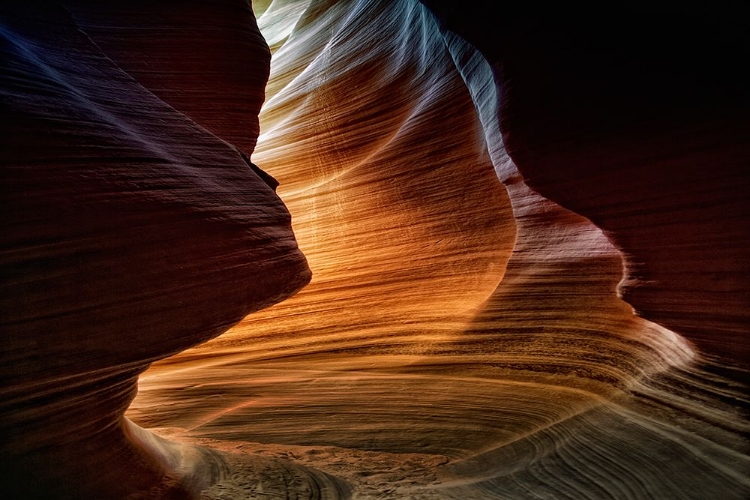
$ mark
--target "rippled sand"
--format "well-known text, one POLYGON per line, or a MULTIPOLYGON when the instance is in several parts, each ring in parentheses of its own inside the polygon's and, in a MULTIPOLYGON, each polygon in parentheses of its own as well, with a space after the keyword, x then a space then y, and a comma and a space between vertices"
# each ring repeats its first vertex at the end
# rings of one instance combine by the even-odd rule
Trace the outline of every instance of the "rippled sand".
POLYGON ((747 498, 750 492, 745 386, 717 375, 721 370, 677 334, 638 317, 618 295, 624 257, 592 222, 547 200, 528 187, 503 148, 495 111, 498 99, 488 64, 460 38, 441 31, 431 14, 418 2, 354 2, 319 3, 274 2, 258 22, 273 52, 270 81, 260 118, 261 132, 252 160, 280 181, 278 192, 292 214, 295 235, 313 273, 312 282, 294 297, 250 316, 222 336, 155 364, 140 378, 138 395, 126 414, 133 422, 171 440, 208 446, 222 455, 218 482, 203 493, 203 498, 356 498, 360 499, 625 498, 747 498))

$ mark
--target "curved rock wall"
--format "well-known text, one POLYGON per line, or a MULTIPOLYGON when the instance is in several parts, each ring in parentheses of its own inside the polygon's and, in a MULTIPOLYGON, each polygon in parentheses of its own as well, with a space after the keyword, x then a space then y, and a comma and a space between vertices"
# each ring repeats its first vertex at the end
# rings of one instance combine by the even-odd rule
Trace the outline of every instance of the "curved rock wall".
POLYGON ((3 164, 11 174, 2 199, 12 210, 2 217, 6 283, 3 349, 3 447, 6 476, 30 497, 28 477, 61 497, 118 498, 405 498, 410 499, 577 498, 745 499, 750 493, 743 338, 746 242, 741 114, 723 104, 743 105, 742 85, 725 72, 726 92, 698 115, 685 103, 713 79, 700 79, 672 97, 668 83, 618 101, 624 87, 648 90, 649 77, 663 73, 655 31, 644 31, 643 46, 620 44, 621 31, 576 24, 576 12, 553 12, 554 20, 511 6, 500 19, 479 3, 446 7, 429 0, 274 1, 255 3, 263 44, 250 9, 241 2, 124 3, 67 2, 65 10, 3 8, 3 164), (717 243, 714 260, 707 259, 702 237, 717 243), (225 334, 165 359, 154 361, 214 336, 235 323, 225 334), (699 164, 720 159, 722 167, 701 171, 699 164), (651 43, 655 56, 637 61, 651 43), (264 101, 259 85, 269 75, 264 101))
POLYGON ((569 209, 588 217, 625 253, 626 274, 619 290, 640 315, 682 334, 707 355, 719 357, 746 370, 750 361, 750 307, 748 253, 750 241, 747 167, 750 157, 746 139, 750 130, 750 81, 740 62, 750 55, 746 17, 725 4, 710 7, 684 6, 672 9, 635 3, 617 10, 561 8, 539 12, 520 4, 496 16, 483 2, 456 11, 448 2, 426 0, 445 20, 446 25, 474 43, 492 63, 503 99, 499 111, 505 145, 530 186, 569 209))
MULTIPOLYGON (((272 188, 248 164, 237 149, 187 115, 149 90, 105 53, 72 14, 88 13, 87 5, 11 4, 2 6, 0 32, 2 39, 2 148, 2 364, 2 485, 5 498, 116 498, 160 485, 167 491, 191 490, 192 486, 181 484, 180 469, 188 470, 191 462, 180 463, 190 452, 164 451, 161 459, 122 416, 135 394, 137 377, 152 362, 219 334, 250 313, 291 295, 309 281, 309 270, 291 231, 289 213, 272 188)), ((260 108, 269 52, 251 26, 238 36, 255 52, 243 69, 254 75, 246 101, 248 110, 260 108)), ((196 4, 203 17, 214 18, 215 6, 196 4)), ((111 3, 110 22, 128 18, 111 3)), ((164 31, 175 29, 168 18, 156 23, 164 31)), ((253 139, 245 141, 247 155, 252 152, 253 139)), ((189 53, 179 52, 173 56, 189 60, 189 53)))
MULTIPOLYGON (((275 2, 257 20, 273 51, 267 100, 261 112, 261 133, 254 159, 281 181, 279 192, 293 214, 295 232, 313 270, 313 281, 295 297, 250 317, 219 338, 156 364, 142 377, 140 393, 129 413, 134 420, 163 434, 224 450, 233 471, 257 471, 248 477, 240 472, 213 487, 206 495, 245 495, 258 491, 318 491, 301 475, 297 483, 284 467, 312 466, 348 484, 350 494, 365 498, 702 498, 717 493, 739 499, 749 491, 741 470, 747 465, 743 386, 715 375, 728 365, 707 363, 702 351, 662 325, 642 319, 617 295, 625 264, 623 253, 597 224, 536 192, 506 150, 500 105, 505 94, 491 65, 462 39, 444 29, 418 2, 275 2)), ((346 488, 338 487, 320 495, 346 495, 346 488)))

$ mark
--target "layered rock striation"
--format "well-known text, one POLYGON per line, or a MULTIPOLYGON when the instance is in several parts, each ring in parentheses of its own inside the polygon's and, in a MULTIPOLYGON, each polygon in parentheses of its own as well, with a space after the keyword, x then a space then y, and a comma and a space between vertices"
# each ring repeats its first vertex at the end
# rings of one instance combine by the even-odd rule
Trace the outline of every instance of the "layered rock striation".
POLYGON ((500 17, 480 2, 459 8, 434 0, 256 1, 257 22, 247 3, 227 2, 67 2, 61 7, 3 6, 2 21, 3 235, 3 485, 10 496, 92 498, 342 498, 469 499, 586 498, 743 499, 750 495, 747 406, 747 161, 745 84, 731 63, 746 52, 737 23, 721 16, 645 17, 633 7, 591 26, 573 10, 547 13, 511 6, 500 17))
POLYGON ((726 3, 709 8, 688 5, 673 9, 636 3, 613 11, 594 9, 586 14, 575 8, 553 8, 543 13, 527 6, 510 7, 500 16, 492 16, 491 7, 480 2, 459 10, 440 0, 426 0, 448 27, 475 45, 490 62, 501 98, 498 110, 505 147, 532 189, 593 221, 624 252, 625 272, 619 291, 637 314, 682 334, 704 353, 741 366, 738 377, 750 363, 748 269, 748 164, 750 156, 746 138, 750 132, 748 78, 739 63, 750 54, 745 17, 726 3))
MULTIPOLYGON (((257 454, 317 468, 343 480, 361 498, 701 498, 718 494, 738 499, 747 494, 747 423, 740 357, 719 356, 718 342, 711 348, 636 313, 623 290, 623 276, 633 276, 628 253, 597 221, 539 190, 523 152, 545 151, 556 162, 572 197, 577 178, 552 133, 537 143, 513 142, 515 114, 503 112, 515 99, 501 77, 503 65, 481 54, 418 2, 274 2, 258 21, 273 51, 267 101, 261 112, 261 131, 255 158, 282 182, 279 191, 294 216, 295 232, 315 274, 311 284, 293 298, 250 317, 223 336, 156 365, 145 375, 130 414, 137 422, 174 437, 209 444, 230 453, 235 468, 247 470, 257 454)), ((216 485, 210 494, 249 492, 285 484, 265 476, 242 486, 236 478, 216 485)), ((554 129, 540 110, 526 117, 529 131, 554 129)), ((560 125, 560 134, 576 135, 580 146, 603 147, 589 137, 560 125)), ((622 203, 623 208, 658 219, 658 212, 622 203)), ((584 200, 595 189, 574 191, 584 200)))
POLYGON ((0 12, 2 47, 1 123, 2 203, 2 489, 4 498, 119 498, 153 490, 178 496, 210 483, 215 471, 198 480, 184 479, 185 471, 219 468, 219 460, 204 462, 212 453, 169 448, 122 417, 136 392, 137 377, 152 362, 219 334, 250 313, 288 297, 309 281, 309 270, 290 229, 290 215, 274 191, 275 183, 267 174, 258 175, 248 161, 257 135, 257 117, 268 72, 268 49, 255 27, 250 7, 242 2, 171 5, 172 16, 149 16, 144 3, 135 14, 123 3, 72 2, 68 4, 10 2, 0 12), (240 44, 248 56, 241 64, 245 93, 222 81, 233 82, 232 73, 221 66, 212 73, 202 70, 210 57, 177 42, 165 56, 158 33, 185 33, 184 11, 194 20, 214 19, 214 34, 227 33, 233 26, 220 24, 223 18, 244 26, 230 38, 212 37, 217 51, 226 52, 240 44), (120 59, 114 29, 101 46, 85 20, 103 28, 99 15, 126 31, 130 21, 143 27, 138 63, 163 69, 149 72, 145 82, 120 59), (230 100, 248 117, 246 130, 236 129, 232 117, 210 116, 180 106, 197 101, 202 90, 205 102, 230 100), (165 87, 179 93, 179 79, 198 89, 189 99, 158 95, 165 87), (168 61, 191 65, 194 72, 176 76, 168 61), (206 74, 206 86, 196 83, 206 74), (239 135, 248 139, 230 143, 239 135), (150 19, 146 27, 138 19, 150 19))

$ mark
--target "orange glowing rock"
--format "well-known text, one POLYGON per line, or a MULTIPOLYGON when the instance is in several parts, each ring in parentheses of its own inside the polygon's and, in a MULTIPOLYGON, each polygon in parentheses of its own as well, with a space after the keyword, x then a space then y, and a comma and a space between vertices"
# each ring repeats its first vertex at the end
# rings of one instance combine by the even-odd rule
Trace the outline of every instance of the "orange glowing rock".
MULTIPOLYGON (((701 50, 725 46, 714 30, 697 43, 629 11, 594 27, 574 10, 544 13, 510 5, 501 17, 478 2, 458 6, 437 0, 255 1, 257 20, 244 1, 213 2, 64 2, 67 9, 3 7, 2 127, 4 276, 3 315, 3 488, 27 497, 120 498, 400 498, 408 499, 581 498, 746 499, 750 493, 746 408, 748 219, 744 97, 730 67, 708 61, 716 79, 700 77, 672 96, 684 59, 663 57, 683 41, 701 50), (711 103, 711 112, 697 113, 691 102, 711 103)), ((723 55, 742 54, 741 43, 723 55)))

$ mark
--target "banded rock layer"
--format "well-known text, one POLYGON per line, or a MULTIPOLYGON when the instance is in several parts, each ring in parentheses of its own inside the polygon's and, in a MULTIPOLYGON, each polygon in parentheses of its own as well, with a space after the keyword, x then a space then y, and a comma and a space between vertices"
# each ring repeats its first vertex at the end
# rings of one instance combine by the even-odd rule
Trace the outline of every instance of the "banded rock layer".
MULTIPOLYGON (((67 78, 49 101, 27 97, 7 78, 4 97, 16 112, 50 127, 72 122, 97 144, 121 137, 87 119, 79 99, 100 86, 124 143, 147 158, 135 164, 167 168, 157 188, 138 178, 131 190, 98 189, 98 213, 117 218, 126 240, 113 253, 135 261, 139 247, 150 266, 141 265, 134 283, 160 283, 148 273, 174 273, 168 285, 150 287, 162 310, 129 309, 117 324, 152 323, 142 338, 117 336, 94 298, 80 294, 68 300, 90 312, 105 349, 63 355, 86 381, 103 365, 120 378, 65 394, 76 386, 70 365, 46 370, 59 408, 72 408, 85 429, 62 426, 28 430, 28 422, 50 423, 48 399, 25 397, 3 406, 14 412, 2 436, 28 436, 27 445, 7 448, 26 462, 13 473, 64 486, 63 494, 121 498, 131 491, 152 498, 404 498, 408 499, 577 498, 746 498, 750 493, 747 430, 744 339, 746 239, 741 115, 718 106, 690 121, 674 121, 670 105, 691 117, 684 99, 653 110, 662 132, 640 141, 638 97, 616 104, 622 87, 586 83, 589 60, 575 55, 593 42, 602 55, 638 53, 607 31, 573 30, 577 38, 546 34, 546 20, 510 8, 505 22, 476 6, 459 9, 416 0, 282 1, 256 3, 257 24, 272 53, 264 105, 259 107, 268 54, 249 10, 237 2, 181 3, 180 9, 138 2, 108 6, 70 2, 64 12, 9 12, 3 19, 3 35, 25 43, 7 69, 60 59, 54 71, 67 78), (248 165, 251 159, 280 182, 277 192, 291 214, 294 234, 313 274, 310 283, 293 297, 247 316, 221 336, 154 364, 141 377, 127 416, 141 428, 120 417, 145 364, 217 334, 243 316, 293 293, 309 279, 278 200, 248 165), (711 248, 719 258, 696 265, 705 250, 690 228, 699 226, 722 246, 711 248), (695 166, 719 152, 727 173, 706 174, 695 166), (679 151, 686 130, 702 130, 702 142, 679 151), (129 220, 142 221, 164 210, 175 217, 146 228, 129 220), (68 455, 33 452, 42 436, 68 455), (105 461, 119 466, 94 478, 88 468, 105 461), (719 123, 726 134, 708 135, 706 123, 719 123), (50 101, 68 114, 33 107, 50 101), (646 175, 671 194, 659 197, 646 175), (49 457, 74 466, 55 471, 49 457), (87 443, 109 443, 108 456, 87 443), (42 22, 61 31, 38 33, 42 22), (672 228, 666 244, 654 237, 672 228)), ((97 299, 127 289, 127 274, 109 278, 79 268, 70 274, 89 276, 97 299)), ((613 84, 626 68, 644 86, 648 75, 611 57, 604 83, 613 84)), ((124 173, 135 173, 132 157, 113 147, 100 155, 124 173)), ((28 395, 28 373, 12 366, 9 394, 28 395)), ((22 82, 46 81, 50 72, 24 69, 22 82)), ((84 260, 121 267, 111 252, 84 260)), ((86 144, 61 141, 79 159, 86 144)), ((741 107, 740 84, 725 99, 741 107)), ((58 292, 44 299, 56 307, 64 300, 58 292)), ((81 208, 71 219, 96 220, 81 208)), ((73 258, 89 255, 69 243, 73 258)), ((33 366, 34 357, 20 357, 19 366, 33 366)), ((38 304, 28 315, 41 322, 38 304)), ((45 241, 34 248, 58 249, 45 241)))
POLYGON ((425 0, 443 19, 443 23, 475 45, 491 64, 502 101, 498 110, 505 146, 530 186, 548 198, 594 221, 623 252, 626 270, 619 291, 638 314, 685 336, 707 355, 719 357, 746 370, 750 361, 748 269, 748 176, 750 120, 750 80, 740 64, 750 53, 747 18, 727 3, 670 8, 634 3, 620 9, 551 8, 541 12, 525 5, 510 7, 500 16, 493 16, 490 6, 480 2, 459 10, 440 0, 425 0))
MULTIPOLYGON (((616 240, 587 218, 546 198, 527 183, 525 169, 504 147, 514 124, 504 121, 503 107, 510 99, 492 63, 418 2, 274 2, 257 21, 273 52, 267 99, 260 115, 261 131, 254 159, 281 181, 279 192, 293 215, 295 233, 314 273, 312 282, 292 299, 250 316, 223 336, 153 366, 141 381, 141 391, 130 411, 131 418, 166 435, 226 450, 238 471, 262 456, 316 468, 341 479, 356 498, 703 498, 716 494, 736 499, 747 495, 746 397, 741 382, 717 374, 744 372, 734 364, 708 361, 716 355, 662 325, 643 319, 619 296, 626 262, 616 240)), ((275 487, 267 477, 240 486, 236 475, 216 484, 206 496, 252 495, 275 487)), ((346 491, 329 489, 319 494, 332 499, 346 491)))
MULTIPOLYGON (((136 391, 137 377, 152 362, 221 333, 250 313, 291 295, 309 281, 309 270, 291 231, 289 213, 274 191, 272 177, 255 173, 248 162, 253 140, 234 147, 220 135, 231 127, 210 123, 216 134, 181 109, 179 98, 167 103, 149 88, 171 83, 172 72, 165 63, 163 76, 153 70, 147 82, 140 82, 99 46, 81 18, 103 10, 112 24, 133 20, 112 3, 106 8, 80 2, 68 5, 10 2, 0 10, 2 129, 2 364, 2 489, 4 498, 122 498, 138 492, 163 489, 166 495, 194 493, 209 483, 222 464, 211 452, 169 445, 130 424, 123 416, 136 391), (186 479, 184 475, 194 467, 200 473, 186 479)), ((249 50, 243 69, 253 75, 244 92, 211 86, 210 99, 226 94, 258 113, 268 72, 268 49, 253 24, 250 8, 239 3, 231 10, 245 13, 246 29, 231 36, 249 50)), ((218 24, 229 5, 195 3, 193 17, 214 18, 217 46, 231 27, 218 24)), ((165 32, 175 29, 181 19, 161 18, 156 25, 165 32)), ((169 57, 190 60, 184 47, 169 57)), ((138 20, 147 15, 140 4, 138 20)))

